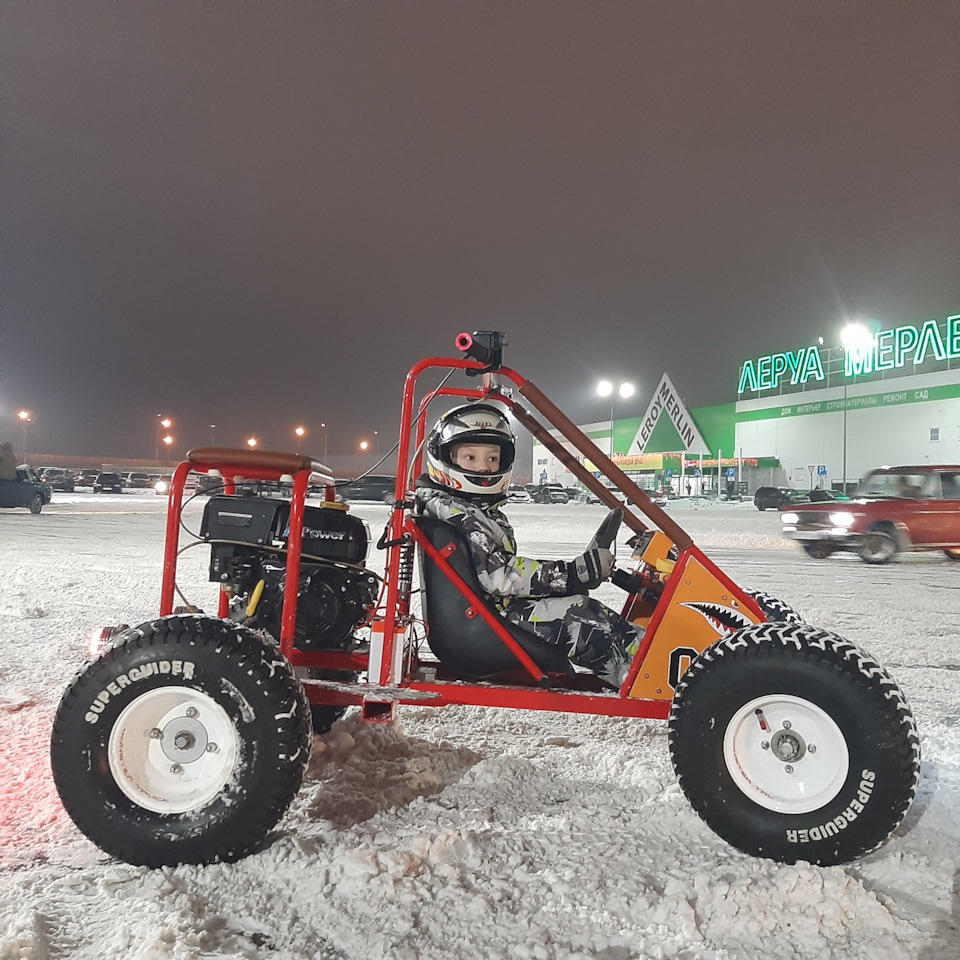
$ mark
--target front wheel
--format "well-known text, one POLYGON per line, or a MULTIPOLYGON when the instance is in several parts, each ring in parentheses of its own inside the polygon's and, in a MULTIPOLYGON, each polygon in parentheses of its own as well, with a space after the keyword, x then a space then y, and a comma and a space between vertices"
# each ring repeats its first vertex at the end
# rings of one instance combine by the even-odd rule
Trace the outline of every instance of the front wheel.
POLYGON ((803 549, 811 558, 819 560, 829 558, 834 553, 832 546, 826 543, 816 542, 811 542, 803 544, 803 549))
POLYGON ((44 502, 43 494, 37 493, 30 501, 28 506, 30 513, 36 515, 41 513, 44 502))
POLYGON ((900 824, 910 805, 919 779, 919 741, 912 714, 895 682, 873 659, 839 636, 805 624, 766 624, 742 628, 708 648, 692 663, 676 689, 669 719, 669 746, 680 785, 694 809, 717 834, 743 852, 788 863, 804 860, 821 865, 841 864, 857 858, 880 846, 900 824))
POLYGON ((943 551, 947 558, 956 561, 960 561, 960 549, 956 548, 948 548, 943 551))
POLYGON ((860 556, 863 561, 872 564, 884 564, 893 559, 898 550, 896 542, 891 534, 884 530, 873 530, 867 533, 860 550, 860 556))
POLYGON ((310 711, 301 686, 272 640, 230 621, 194 615, 173 615, 128 630, 94 662, 86 664, 64 694, 55 719, 51 747, 53 777, 65 809, 79 829, 105 852, 130 863, 152 867, 237 860, 253 851, 282 816, 300 787, 310 750, 310 711))
POLYGON ((747 594, 754 599, 761 611, 769 622, 804 623, 803 617, 791 606, 782 600, 763 591, 747 590, 747 594))

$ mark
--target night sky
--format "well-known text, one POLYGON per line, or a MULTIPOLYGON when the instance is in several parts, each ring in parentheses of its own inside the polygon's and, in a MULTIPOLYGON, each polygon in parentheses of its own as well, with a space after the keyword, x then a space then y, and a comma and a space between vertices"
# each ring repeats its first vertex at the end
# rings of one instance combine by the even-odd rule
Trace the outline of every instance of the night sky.
POLYGON ((0 437, 21 446, 16 410, 31 410, 30 449, 48 454, 154 457, 157 412, 174 417, 174 456, 201 444, 238 445, 253 434, 264 449, 296 449, 295 425, 309 429, 304 451, 322 455, 321 421, 328 423, 331 460, 378 432, 384 452, 395 437, 403 379, 410 365, 425 355, 450 355, 459 330, 500 329, 507 333, 506 361, 580 421, 606 419, 610 406, 594 394, 598 378, 634 381, 639 394, 617 406, 617 416, 640 415, 665 370, 691 406, 732 401, 742 360, 838 337, 846 317, 870 317, 890 326, 960 313, 960 6, 950 0, 783 0, 779 2, 563 2, 362 2, 206 2, 20 2, 2 5, 0 35, 0 437))

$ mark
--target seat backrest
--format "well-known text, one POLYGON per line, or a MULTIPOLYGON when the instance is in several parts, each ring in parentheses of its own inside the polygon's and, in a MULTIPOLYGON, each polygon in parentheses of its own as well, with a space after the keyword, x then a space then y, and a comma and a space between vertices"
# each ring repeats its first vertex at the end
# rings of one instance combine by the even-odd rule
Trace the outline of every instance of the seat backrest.
MULTIPOLYGON (((478 613, 468 614, 471 606, 445 574, 424 552, 419 550, 423 611, 427 626, 429 646, 441 663, 457 675, 467 679, 484 679, 523 668, 512 652, 478 613)), ((570 663, 563 649, 540 638, 532 631, 506 621, 481 588, 464 534, 455 524, 419 515, 414 521, 435 549, 442 552, 451 542, 455 549, 445 559, 485 607, 501 619, 510 634, 540 669, 547 673, 570 673, 570 663)))

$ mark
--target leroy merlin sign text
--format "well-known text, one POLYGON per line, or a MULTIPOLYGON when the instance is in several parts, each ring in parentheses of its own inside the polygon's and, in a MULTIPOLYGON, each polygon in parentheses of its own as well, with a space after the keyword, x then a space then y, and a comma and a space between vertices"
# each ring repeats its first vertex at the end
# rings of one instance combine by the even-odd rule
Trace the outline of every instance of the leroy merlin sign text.
MULTIPOLYGON (((899 369, 909 364, 917 366, 932 360, 960 359, 960 315, 953 315, 943 323, 930 319, 921 326, 906 325, 879 332, 867 347, 849 351, 845 355, 844 376, 859 376, 881 370, 899 369)), ((802 385, 811 380, 824 381, 825 375, 819 347, 814 344, 794 352, 780 353, 746 361, 741 369, 738 394, 778 388, 781 384, 802 385)))

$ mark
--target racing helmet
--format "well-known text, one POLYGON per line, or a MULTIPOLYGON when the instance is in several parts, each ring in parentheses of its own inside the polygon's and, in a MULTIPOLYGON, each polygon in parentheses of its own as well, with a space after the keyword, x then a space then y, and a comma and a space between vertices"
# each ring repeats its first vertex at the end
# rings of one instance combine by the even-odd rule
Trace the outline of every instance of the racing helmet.
POLYGON ((428 437, 426 446, 428 475, 434 482, 464 493, 485 496, 499 495, 505 492, 510 482, 515 455, 515 439, 506 416, 496 407, 488 403, 475 403, 452 408, 438 420, 428 437), (499 471, 495 474, 472 472, 456 464, 453 455, 454 447, 467 443, 496 445, 500 451, 499 471))

